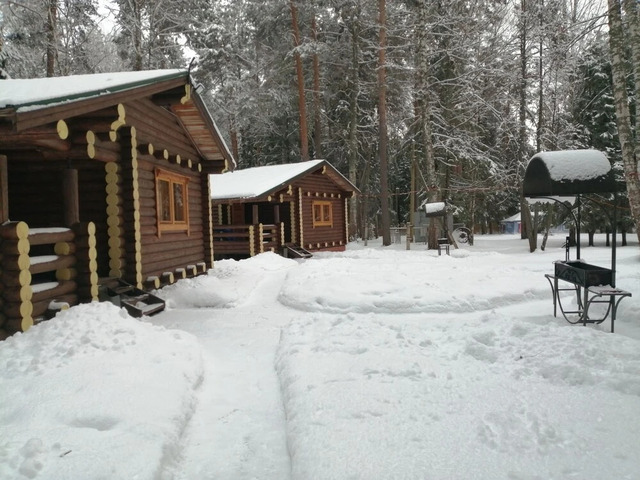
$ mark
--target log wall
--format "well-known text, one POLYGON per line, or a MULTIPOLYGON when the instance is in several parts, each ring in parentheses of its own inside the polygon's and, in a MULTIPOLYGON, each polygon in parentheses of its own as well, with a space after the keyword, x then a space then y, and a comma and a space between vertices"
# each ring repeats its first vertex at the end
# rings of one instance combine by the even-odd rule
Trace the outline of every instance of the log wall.
POLYGON ((325 175, 320 173, 314 173, 301 179, 295 183, 294 187, 298 194, 296 205, 297 223, 299 227, 298 236, 299 244, 304 248, 311 251, 330 250, 343 250, 347 242, 347 224, 345 196, 350 194, 343 191, 325 175), (330 201, 332 205, 333 226, 313 226, 313 213, 312 209, 313 201, 330 201))
MULTIPOLYGON (((182 159, 191 154, 190 150, 179 150, 177 145, 165 155, 151 155, 150 151, 155 152, 155 145, 147 143, 141 148, 141 137, 149 141, 161 136, 159 132, 148 131, 153 126, 151 121, 141 122, 138 116, 124 114, 127 122, 137 122, 139 127, 121 127, 118 132, 121 146, 121 161, 114 176, 115 183, 113 188, 121 198, 123 207, 110 220, 113 230, 109 241, 113 245, 110 251, 111 276, 122 277, 127 281, 140 287, 148 284, 150 278, 158 278, 161 285, 193 274, 194 269, 189 267, 204 262, 210 266, 212 262, 212 254, 209 229, 209 201, 203 209, 203 187, 208 187, 195 163, 182 159), (155 175, 156 167, 188 178, 189 231, 185 232, 158 232, 155 175)), ((166 142, 178 140, 171 138, 161 145, 172 146, 166 142)), ((203 273, 200 267, 195 274, 203 273)), ((125 112, 131 111, 125 106, 125 112)))

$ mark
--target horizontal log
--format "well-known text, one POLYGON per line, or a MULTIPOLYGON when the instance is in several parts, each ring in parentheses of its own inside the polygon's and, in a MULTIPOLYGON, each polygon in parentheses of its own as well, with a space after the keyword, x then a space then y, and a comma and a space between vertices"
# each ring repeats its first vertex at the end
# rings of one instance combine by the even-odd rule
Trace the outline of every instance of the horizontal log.
POLYGON ((25 222, 19 221, 17 222, 11 222, 0 226, 0 237, 4 239, 9 241, 14 240, 24 239, 28 238, 29 232, 29 227, 25 222))
POLYGON ((165 259, 159 259, 155 258, 156 261, 150 263, 145 256, 142 263, 142 272, 144 276, 157 275, 163 271, 172 271, 176 268, 183 268, 187 265, 197 263, 203 260, 204 254, 201 252, 196 254, 175 256, 169 260, 165 259))
POLYGON ((155 276, 151 276, 147 277, 143 283, 144 288, 148 290, 152 289, 156 289, 160 288, 161 282, 160 284, 160 279, 158 276, 154 275, 155 276))
POLYGON ((0 274, 0 278, 5 287, 18 287, 30 284, 32 279, 31 272, 27 269, 28 270, 14 271, 2 271, 0 274))
POLYGON ((77 290, 77 294, 80 302, 91 301, 98 298, 99 292, 99 288, 97 284, 96 285, 86 286, 79 287, 77 290))
POLYGON ((25 238, 14 241, 6 241, 0 243, 0 252, 4 255, 11 255, 28 254, 30 250, 30 245, 29 240, 25 238))
POLYGON ((24 270, 28 270, 30 266, 30 258, 28 254, 21 254, 19 255, 3 255, 0 264, 3 270, 7 272, 18 272, 24 270))
POLYGON ((97 160, 104 162, 116 162, 120 161, 121 156, 119 152, 112 151, 101 147, 97 145, 88 144, 87 146, 86 153, 89 158, 97 160))
POLYGON ((52 132, 20 133, 13 133, 0 136, 0 149, 9 148, 15 149, 20 147, 29 148, 40 147, 62 152, 69 151, 72 147, 72 143, 65 139, 60 138, 57 131, 52 132))
POLYGON ((3 312, 7 318, 22 318, 31 317, 33 309, 32 301, 17 301, 15 302, 6 302, 3 308, 3 312))
POLYGON ((40 302, 47 299, 52 299, 65 294, 72 293, 77 289, 77 285, 75 281, 69 280, 67 281, 53 282, 49 282, 45 284, 39 284, 31 285, 34 291, 32 301, 34 303, 40 302))
POLYGON ((29 269, 33 275, 40 273, 54 271, 60 269, 65 269, 72 266, 76 263, 76 257, 69 255, 63 256, 31 257, 31 264, 29 269))
POLYGON ((98 265, 97 261, 94 259, 83 259, 82 261, 78 261, 74 267, 80 277, 84 274, 89 274, 97 271, 98 265))
POLYGON ((57 242, 54 246, 54 251, 56 255, 68 255, 72 254, 76 252, 76 244, 74 243, 64 241, 62 242, 57 242))
POLYGON ((28 301, 32 300, 33 291, 30 285, 23 286, 6 288, 2 296, 2 300, 5 302, 21 302, 28 301))
POLYGON ((74 233, 71 229, 58 227, 60 228, 42 228, 30 229, 28 238, 31 245, 54 244, 58 242, 62 242, 73 241, 75 237, 74 233))
POLYGON ((77 280, 78 273, 76 269, 70 268, 62 268, 56 270, 56 278, 58 281, 71 280, 77 280))
POLYGON ((223 254, 249 254, 250 250, 249 242, 235 242, 226 244, 221 242, 220 244, 214 244, 214 255, 223 254))
POLYGON ((82 286, 90 286, 96 284, 97 286, 99 279, 97 271, 92 271, 90 272, 78 272, 76 277, 74 278, 79 288, 82 286))
POLYGON ((152 117, 128 107, 128 118, 133 124, 137 126, 137 138, 140 143, 151 143, 159 149, 166 149, 172 154, 180 154, 186 157, 199 158, 199 154, 183 131, 182 127, 176 123, 171 125, 163 121, 159 121, 158 117, 152 117))
MULTIPOLYGON (((155 263, 169 261, 175 259, 177 260, 173 263, 181 263, 177 259, 185 257, 193 258, 197 258, 198 255, 202 256, 203 248, 201 245, 179 249, 149 252, 144 251, 143 256, 143 263, 146 265, 155 263)), ((126 257, 129 261, 134 260, 127 255, 126 257)), ((197 260, 202 260, 202 257, 197 260)), ((193 261, 188 263, 194 263, 193 261)))
POLYGON ((11 336, 11 333, 7 330, 3 328, 0 328, 0 341, 4 341, 5 340, 11 336))
POLYGON ((166 236, 159 239, 165 241, 155 241, 151 243, 143 241, 143 246, 144 258, 149 254, 158 252, 175 251, 183 251, 184 249, 195 248, 202 248, 202 243, 201 239, 193 239, 189 237, 181 238, 174 241, 169 241, 166 236))
POLYGON ((78 295, 74 294, 67 294, 65 295, 61 295, 55 298, 43 300, 39 302, 35 302, 33 305, 33 317, 38 317, 44 315, 48 311, 51 304, 54 299, 56 303, 68 303, 70 307, 78 304, 78 295))
POLYGON ((175 283, 175 279, 174 274, 173 272, 163 272, 160 276, 160 283, 164 285, 171 284, 175 283))
POLYGON ((96 247, 97 243, 95 236, 86 236, 84 237, 80 237, 75 240, 76 249, 76 253, 80 252, 81 250, 85 250, 96 247))
POLYGON ((185 268, 187 276, 188 277, 193 277, 197 275, 198 271, 196 265, 192 264, 191 265, 187 265, 185 268))
POLYGON ((14 316, 6 319, 2 327, 9 332, 26 331, 33 326, 33 319, 31 315, 23 318, 14 316))
POLYGON ((140 228, 141 235, 145 238, 145 243, 147 238, 153 237, 158 238, 157 236, 157 232, 158 232, 156 224, 154 223, 155 224, 145 225, 141 225, 140 228))

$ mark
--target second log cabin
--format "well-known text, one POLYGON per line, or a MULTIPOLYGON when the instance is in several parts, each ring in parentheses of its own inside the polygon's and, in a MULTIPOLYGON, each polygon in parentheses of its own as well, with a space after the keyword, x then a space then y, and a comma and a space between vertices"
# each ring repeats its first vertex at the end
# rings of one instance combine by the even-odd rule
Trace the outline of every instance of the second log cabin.
POLYGON ((211 195, 213 207, 214 231, 214 250, 216 258, 242 258, 269 251, 297 256, 297 252, 332 251, 343 251, 348 243, 348 201, 360 191, 325 159, 297 163, 257 167, 211 176, 211 195))
POLYGON ((97 299, 101 278, 119 278, 138 287, 158 287, 184 277, 206 272, 213 262, 212 212, 209 196, 211 175, 234 169, 234 161, 187 70, 156 70, 49 78, 0 81, 0 338, 28 327, 44 313, 53 298, 73 304, 97 299))

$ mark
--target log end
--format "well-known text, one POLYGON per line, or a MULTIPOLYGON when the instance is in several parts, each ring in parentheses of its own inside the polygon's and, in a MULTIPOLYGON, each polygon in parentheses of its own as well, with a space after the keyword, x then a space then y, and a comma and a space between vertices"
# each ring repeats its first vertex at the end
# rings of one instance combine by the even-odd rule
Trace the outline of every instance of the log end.
POLYGON ((69 131, 68 126, 65 121, 61 119, 57 122, 56 129, 58 134, 60 138, 64 140, 68 138, 69 134, 69 131))

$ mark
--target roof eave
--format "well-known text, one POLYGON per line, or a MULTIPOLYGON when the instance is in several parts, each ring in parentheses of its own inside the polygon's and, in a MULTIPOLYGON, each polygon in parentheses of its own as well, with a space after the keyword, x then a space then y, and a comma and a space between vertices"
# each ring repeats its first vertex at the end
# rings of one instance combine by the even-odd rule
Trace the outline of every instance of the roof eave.
POLYGON ((159 82, 148 82, 125 89, 121 89, 115 92, 101 94, 86 98, 82 96, 78 99, 60 104, 47 104, 41 108, 21 112, 14 109, 14 114, 12 118, 13 130, 18 132, 50 123, 63 119, 84 114, 124 102, 133 96, 146 95, 151 95, 185 84, 189 81, 185 71, 182 75, 173 74, 159 82))

